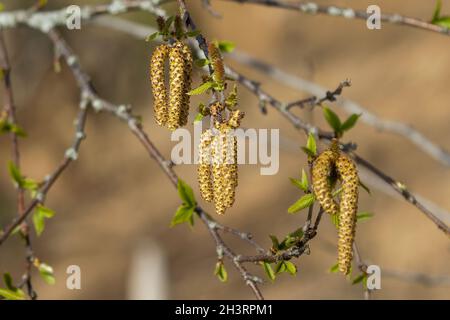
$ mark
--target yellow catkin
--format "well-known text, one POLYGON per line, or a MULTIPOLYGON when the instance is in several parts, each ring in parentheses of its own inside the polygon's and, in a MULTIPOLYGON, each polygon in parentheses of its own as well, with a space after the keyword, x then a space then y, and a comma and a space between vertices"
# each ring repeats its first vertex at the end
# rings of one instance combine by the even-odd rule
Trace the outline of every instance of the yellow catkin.
POLYGON ((213 79, 220 84, 224 82, 225 74, 224 66, 222 58, 219 50, 216 44, 214 43, 209 43, 208 46, 209 59, 211 63, 213 70, 213 79))
POLYGON ((329 214, 333 215, 338 213, 339 207, 333 198, 332 192, 332 188, 329 179, 331 175, 334 168, 334 164, 336 160, 339 155, 338 151, 330 149, 321 153, 316 159, 313 164, 312 171, 312 185, 314 193, 317 199, 324 210, 329 214))
POLYGON ((237 128, 241 126, 240 125, 242 119, 245 115, 245 113, 239 110, 234 110, 233 112, 232 110, 230 117, 228 121, 229 126, 233 128, 237 128))
POLYGON ((237 185, 238 176, 237 173, 237 142, 236 138, 232 133, 230 127, 224 124, 220 126, 219 132, 214 136, 212 144, 212 167, 213 185, 214 203, 217 214, 224 214, 226 209, 231 207, 234 203, 235 199, 235 189, 237 185))
POLYGON ((169 47, 164 44, 158 46, 154 51, 151 58, 150 69, 150 73, 152 90, 154 99, 154 116, 155 120, 159 125, 163 126, 166 124, 168 117, 168 108, 167 93, 165 85, 165 62, 169 54, 169 47))
POLYGON ((213 191, 211 163, 210 154, 210 147, 212 139, 212 135, 211 130, 206 130, 208 131, 203 132, 200 139, 199 152, 198 180, 199 184, 200 193, 203 199, 208 202, 212 202, 214 198, 213 191))
POLYGON ((184 59, 185 64, 184 71, 184 84, 183 101, 183 105, 179 123, 181 127, 187 124, 188 120, 190 101, 190 97, 187 93, 191 90, 192 81, 193 59, 191 51, 189 47, 181 41, 177 41, 174 46, 180 49, 184 59))
POLYGON ((353 255, 353 248, 352 248, 355 235, 356 225, 356 218, 358 203, 358 188, 359 180, 357 170, 355 164, 350 158, 343 154, 341 154, 336 161, 336 167, 342 186, 342 192, 340 200, 340 207, 338 231, 338 260, 339 270, 346 275, 350 272, 353 255))
POLYGON ((169 86, 170 90, 169 97, 169 117, 167 123, 168 128, 171 130, 175 130, 181 126, 181 120, 183 112, 183 108, 185 107, 185 97, 184 99, 185 91, 185 76, 184 72, 186 65, 184 57, 182 51, 179 47, 175 46, 170 49, 169 56, 169 86))

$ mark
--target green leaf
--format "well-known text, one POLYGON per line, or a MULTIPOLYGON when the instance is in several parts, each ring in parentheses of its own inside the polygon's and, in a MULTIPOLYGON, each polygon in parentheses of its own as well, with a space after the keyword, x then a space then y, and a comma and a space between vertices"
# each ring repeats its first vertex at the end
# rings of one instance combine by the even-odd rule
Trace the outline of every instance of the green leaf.
POLYGON ((354 127, 354 126, 358 120, 360 118, 361 114, 353 114, 347 118, 345 122, 341 125, 340 129, 343 133, 343 131, 347 131, 354 127))
POLYGON ((339 215, 337 214, 332 214, 334 215, 330 215, 331 220, 332 222, 335 226, 337 229, 339 226, 339 215))
POLYGON ((280 243, 279 242, 279 241, 275 235, 269 235, 270 238, 272 242, 272 246, 276 251, 279 250, 280 243))
POLYGON ((228 275, 226 270, 222 261, 220 261, 216 263, 214 274, 218 277, 221 282, 226 282, 228 278, 228 275))
POLYGON ((310 157, 314 158, 315 156, 315 154, 310 151, 312 150, 310 150, 304 146, 302 146, 301 149, 310 157))
POLYGON ((164 26, 161 32, 163 34, 167 35, 169 32, 170 27, 173 22, 174 22, 175 18, 175 16, 170 16, 165 22, 164 26))
POLYGON ((317 153, 317 147, 314 135, 311 133, 309 133, 308 136, 306 147, 311 153, 314 157, 317 153))
POLYGON ((54 272, 52 267, 44 263, 40 263, 38 268, 41 276, 46 283, 50 285, 54 285, 56 281, 54 276, 54 272))
POLYGON ((36 206, 36 207, 32 218, 35 229, 37 236, 41 235, 45 228, 45 219, 47 219, 52 218, 55 214, 56 213, 52 210, 43 206, 43 205, 40 204, 36 206))
POLYGON ((302 169, 301 182, 301 189, 305 192, 307 192, 309 189, 309 184, 307 175, 304 169, 302 169))
POLYGON ((361 212, 357 214, 357 220, 358 222, 361 221, 367 220, 373 217, 374 216, 373 213, 369 212, 361 212))
POLYGON ((160 34, 160 32, 155 32, 150 35, 148 36, 147 37, 145 41, 147 41, 147 42, 155 40, 160 34))
POLYGON ((445 28, 450 28, 450 17, 449 17, 445 16, 447 17, 442 17, 435 21, 434 24, 437 25, 438 25, 445 28))
POLYGON ((339 266, 337 262, 336 264, 335 264, 329 268, 329 272, 332 273, 337 273, 339 270, 339 266))
POLYGON ((228 53, 232 52, 235 48, 235 44, 233 42, 229 41, 219 41, 218 43, 218 47, 221 52, 228 53))
POLYGON ((195 30, 187 32, 185 34, 186 37, 195 37, 201 34, 201 31, 199 30, 195 30))
POLYGON ((39 184, 34 180, 29 178, 25 178, 23 181, 23 188, 27 190, 34 191, 38 189, 39 188, 39 184))
POLYGON ((354 285, 362 282, 365 283, 366 281, 366 274, 362 273, 361 273, 352 280, 352 285, 354 285))
POLYGON ((307 194, 303 196, 298 200, 291 206, 288 209, 288 213, 293 214, 299 211, 312 205, 314 202, 316 200, 314 195, 312 194, 307 194))
POLYGON ((177 210, 171 222, 170 227, 186 222, 189 222, 192 226, 193 224, 193 215, 195 207, 185 206, 186 205, 181 205, 177 210))
POLYGON ((339 118, 336 113, 335 113, 330 109, 328 107, 324 107, 323 110, 324 116, 326 120, 330 126, 336 133, 340 133, 341 131, 341 122, 339 118))
POLYGON ((371 192, 369 188, 360 180, 359 179, 359 184, 370 196, 371 194, 371 192))
POLYGON ((194 119, 194 123, 201 121, 202 121, 202 120, 204 117, 205 116, 201 113, 197 113, 194 119))
POLYGON ((290 233, 289 236, 295 238, 299 238, 303 237, 304 233, 302 228, 298 228, 298 229, 290 233))
POLYGON ((435 23, 440 17, 441 7, 442 9, 442 4, 441 0, 437 0, 433 16, 431 23, 435 23))
POLYGON ((186 94, 191 95, 199 95, 205 92, 209 89, 213 87, 216 84, 213 82, 209 81, 202 84, 198 87, 193 89, 189 92, 186 94))
POLYGON ((0 288, 0 296, 7 300, 25 300, 25 293, 21 290, 20 289, 12 290, 0 288))
POLYGON ((284 263, 286 267, 286 271, 292 275, 296 275, 297 271, 297 268, 292 262, 288 261, 284 261, 284 263))
POLYGON ((269 279, 273 282, 275 280, 276 276, 270 264, 266 262, 262 262, 263 268, 269 279))
POLYGON ((202 68, 210 64, 210 61, 207 59, 196 59, 194 63, 197 67, 202 68))
POLYGON ((7 289, 15 291, 13 290, 17 289, 13 284, 13 280, 10 274, 11 273, 6 273, 3 275, 3 279, 5 284, 7 288, 7 289))
POLYGON ((14 182, 18 185, 16 186, 22 187, 24 178, 21 173, 18 167, 11 161, 10 161, 8 165, 8 167, 9 173, 14 182))
POLYGON ((287 269, 285 264, 284 261, 280 261, 280 263, 279 261, 275 268, 275 273, 278 274, 283 273, 281 272, 286 272, 287 269))
POLYGON ((179 195, 184 204, 185 204, 190 207, 194 207, 197 205, 192 188, 186 183, 182 180, 178 179, 177 187, 179 195))

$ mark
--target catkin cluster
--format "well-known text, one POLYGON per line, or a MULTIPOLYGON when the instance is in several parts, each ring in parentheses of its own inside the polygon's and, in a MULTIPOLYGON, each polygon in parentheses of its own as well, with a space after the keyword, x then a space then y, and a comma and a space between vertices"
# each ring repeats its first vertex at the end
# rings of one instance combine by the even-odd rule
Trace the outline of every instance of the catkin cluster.
MULTIPOLYGON (((237 140, 233 130, 238 127, 244 114, 238 110, 231 111, 228 121, 223 123, 215 122, 215 128, 206 130, 202 135, 200 140, 199 151, 198 181, 201 195, 204 200, 210 202, 214 202, 215 208, 217 214, 224 214, 226 210, 234 204, 235 198, 235 191, 238 184, 237 145, 237 140)), ((211 110, 223 110, 223 107, 218 104, 211 105, 211 110)))
POLYGON ((181 41, 177 41, 171 46, 165 44, 159 45, 154 51, 151 58, 150 69, 151 82, 154 99, 154 116, 157 123, 162 126, 167 126, 171 131, 187 124, 189 109, 189 95, 187 94, 191 89, 193 61, 191 52, 188 46, 181 41), (169 91, 167 92, 165 81, 165 66, 167 59, 169 62, 169 91))
POLYGON ((333 141, 331 148, 321 153, 314 162, 312 170, 312 180, 313 190, 316 197, 324 210, 331 215, 338 214, 339 219, 338 230, 338 262, 339 270, 346 275, 350 272, 353 255, 353 245, 355 234, 358 199, 358 189, 359 179, 356 166, 350 158, 340 152, 336 141, 333 141), (341 182, 342 191, 339 204, 334 200, 332 190, 332 179, 334 173, 341 182))

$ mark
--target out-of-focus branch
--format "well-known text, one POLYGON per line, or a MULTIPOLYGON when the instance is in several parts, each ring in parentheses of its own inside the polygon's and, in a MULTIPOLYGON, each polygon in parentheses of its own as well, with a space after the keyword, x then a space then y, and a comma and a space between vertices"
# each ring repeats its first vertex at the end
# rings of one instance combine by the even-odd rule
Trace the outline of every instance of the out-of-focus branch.
MULTIPOLYGON (((423 133, 404 123, 381 118, 368 110, 368 109, 353 101, 341 97, 336 100, 336 105, 340 107, 348 114, 361 114, 360 120, 365 123, 381 131, 390 132, 401 136, 407 139, 411 142, 419 149, 446 166, 450 166, 450 154, 441 147, 426 137, 423 133)), ((288 73, 267 63, 253 57, 243 52, 237 50, 228 55, 232 59, 238 62, 251 67, 294 89, 306 92, 318 97, 327 95, 328 90, 310 81, 288 73)))
MULTIPOLYGON (((289 10, 298 11, 298 12, 312 15, 319 14, 337 17, 342 17, 348 19, 356 19, 367 20, 372 14, 362 10, 358 10, 330 5, 321 5, 315 2, 309 1, 296 1, 266 0, 222 0, 228 2, 234 2, 242 4, 254 4, 289 10)), ((415 18, 403 16, 399 14, 386 14, 382 13, 380 18, 382 22, 385 22, 397 25, 412 27, 427 31, 438 33, 449 36, 450 34, 450 29, 415 18)))
MULTIPOLYGON (((0 31, 0 62, 4 87, 4 97, 5 109, 9 123, 13 126, 17 126, 18 125, 16 113, 16 108, 15 104, 11 78, 11 69, 5 42, 4 36, 2 31, 0 31)), ((20 231, 25 243, 25 247, 26 269, 22 281, 26 286, 29 297, 34 300, 37 296, 32 284, 31 270, 34 259, 34 255, 29 230, 29 224, 24 220, 20 227, 20 231)), ((11 149, 14 166, 20 171, 21 166, 20 161, 20 154, 19 137, 16 130, 12 130, 11 137, 12 149, 11 149)), ((17 184, 17 214, 18 216, 22 215, 25 209, 25 190, 21 185, 17 184)))

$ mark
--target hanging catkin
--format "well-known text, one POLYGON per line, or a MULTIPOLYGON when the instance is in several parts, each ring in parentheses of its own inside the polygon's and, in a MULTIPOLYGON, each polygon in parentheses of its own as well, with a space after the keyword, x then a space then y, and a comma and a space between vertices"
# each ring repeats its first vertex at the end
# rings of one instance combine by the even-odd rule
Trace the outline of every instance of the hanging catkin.
POLYGON ((331 176, 335 166, 335 162, 339 155, 339 150, 335 147, 333 147, 321 153, 316 159, 313 164, 312 171, 312 184, 314 193, 317 199, 324 210, 329 214, 333 215, 338 213, 339 207, 333 198, 332 191, 332 187, 330 181, 331 176))
POLYGON ((185 84, 185 76, 184 72, 186 64, 182 51, 179 47, 175 46, 170 49, 169 56, 169 116, 167 124, 170 130, 174 130, 181 126, 182 113, 184 113, 183 109, 185 106, 185 90, 184 92, 185 84))
POLYGON ((356 218, 358 203, 358 188, 359 180, 357 170, 355 164, 350 158, 343 154, 341 154, 336 161, 336 167, 342 186, 342 192, 340 200, 340 209, 338 231, 338 260, 339 270, 345 274, 349 274, 351 267, 351 263, 353 255, 353 245, 356 227, 356 218))
POLYGON ((150 69, 151 83, 154 100, 154 116, 155 120, 159 125, 163 126, 166 124, 168 117, 168 98, 166 89, 165 84, 165 62, 169 54, 169 47, 164 44, 158 46, 154 51, 151 58, 150 69))
POLYGON ((193 60, 191 51, 189 47, 181 41, 177 41, 174 46, 180 49, 183 56, 185 65, 184 70, 184 76, 183 101, 183 105, 181 111, 179 124, 182 126, 186 125, 188 121, 189 110, 190 100, 190 95, 187 94, 191 89, 192 80, 193 60))
POLYGON ((199 152, 198 180, 199 183, 200 193, 203 199, 208 202, 212 202, 214 198, 213 193, 213 188, 210 153, 210 149, 212 138, 212 134, 210 129, 209 129, 202 133, 198 152, 199 152))

